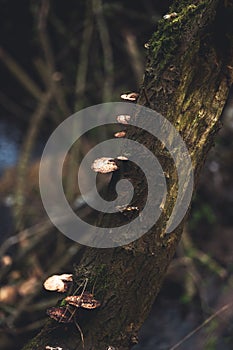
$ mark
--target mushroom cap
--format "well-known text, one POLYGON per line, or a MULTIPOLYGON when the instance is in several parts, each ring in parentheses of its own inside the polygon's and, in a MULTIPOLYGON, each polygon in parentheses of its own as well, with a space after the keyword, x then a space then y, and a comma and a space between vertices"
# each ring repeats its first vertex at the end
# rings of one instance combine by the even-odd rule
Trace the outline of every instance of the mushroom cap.
POLYGON ((130 92, 132 93, 127 93, 123 94, 120 96, 123 100, 136 101, 139 95, 139 94, 135 92, 130 92))
POLYGON ((118 115, 116 118, 117 122, 123 124, 129 124, 128 122, 130 121, 131 117, 132 116, 126 115, 118 115))
POLYGON ((125 156, 118 156, 117 159, 119 160, 128 161, 128 158, 125 156))
POLYGON ((65 307, 59 306, 61 307, 52 307, 48 309, 47 310, 46 312, 49 316, 51 318, 57 321, 57 322, 64 323, 69 323, 73 322, 73 318, 72 316, 66 307, 65 307))
POLYGON ((121 138, 125 137, 126 133, 126 131, 120 131, 118 132, 117 132, 113 135, 117 138, 121 138))
POLYGON ((46 279, 46 280, 43 285, 44 285, 44 288, 49 291, 65 292, 68 290, 69 282, 72 282, 73 280, 72 274, 64 274, 60 275, 54 275, 46 279))

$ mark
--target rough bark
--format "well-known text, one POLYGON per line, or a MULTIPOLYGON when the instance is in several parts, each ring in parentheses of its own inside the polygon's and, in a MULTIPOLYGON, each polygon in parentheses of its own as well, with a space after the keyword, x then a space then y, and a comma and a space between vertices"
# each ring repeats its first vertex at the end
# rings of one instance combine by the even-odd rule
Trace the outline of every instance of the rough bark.
MULTIPOLYGON (((180 132, 189 150, 193 164, 196 183, 208 151, 213 144, 214 137, 220 125, 220 118, 232 80, 233 65, 232 44, 233 2, 219 0, 184 0, 174 2, 170 11, 178 14, 171 20, 161 20, 158 30, 152 37, 149 43, 148 57, 143 86, 137 103, 148 106, 165 116, 180 132)), ((136 340, 137 332, 145 320, 159 291, 166 271, 181 237, 184 221, 169 235, 164 234, 165 223, 174 204, 176 187, 176 176, 170 159, 163 156, 163 147, 150 136, 139 130, 129 129, 127 136, 144 144, 161 160, 163 170, 169 174, 168 182, 169 192, 163 213, 155 226, 144 236, 130 245, 114 249, 96 249, 86 248, 75 271, 78 283, 81 277, 88 277, 89 290, 95 283, 95 297, 101 301, 101 307, 97 310, 80 316, 79 321, 85 340, 85 349, 129 349, 136 340)), ((59 346, 64 350, 82 349, 79 332, 74 325, 65 325, 49 320, 41 332, 23 350, 45 349, 46 345, 59 346)), ((137 203, 144 203, 146 195, 146 185, 133 167, 127 174, 120 175, 133 179, 137 203)), ((116 215, 114 219, 113 226, 122 222, 122 215, 116 215)), ((109 196, 111 196, 112 183, 110 185, 109 196)), ((101 220, 110 220, 105 215, 101 220)))

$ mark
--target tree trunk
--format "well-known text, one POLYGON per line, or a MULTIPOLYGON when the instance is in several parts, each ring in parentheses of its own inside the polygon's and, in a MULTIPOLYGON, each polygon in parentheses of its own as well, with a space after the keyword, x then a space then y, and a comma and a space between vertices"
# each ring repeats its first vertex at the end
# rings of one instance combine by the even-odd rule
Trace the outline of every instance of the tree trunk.
MULTIPOLYGON (((232 81, 233 64, 232 45, 233 2, 218 0, 175 0, 169 12, 177 12, 169 18, 161 20, 157 30, 148 44, 148 57, 143 85, 139 96, 138 103, 157 111, 168 119, 180 133, 188 148, 192 161, 196 183, 207 154, 213 143, 214 137, 220 125, 219 121, 232 81)), ((163 212, 156 225, 145 235, 129 245, 113 249, 102 249, 86 248, 78 265, 75 269, 76 283, 82 278, 88 277, 88 291, 95 283, 95 296, 101 303, 101 307, 79 315, 79 323, 84 335, 85 349, 128 349, 136 342, 138 330, 143 324, 160 289, 164 276, 181 237, 184 221, 169 235, 164 233, 167 219, 174 205, 177 190, 175 185, 177 178, 169 157, 165 158, 163 145, 146 132, 129 128, 126 136, 146 145, 161 162, 163 170, 168 173, 168 194, 163 212)), ((23 350, 45 349, 47 345, 55 347, 59 346, 64 350, 82 349, 82 345, 79 332, 75 326, 63 324, 49 319, 41 332, 23 350)), ((139 194, 136 199, 136 204, 144 203, 147 195, 145 182, 132 166, 123 176, 133 181, 135 192, 139 194)), ((123 222, 122 214, 115 216, 112 227, 123 222)), ((112 194, 112 186, 116 180, 114 175, 109 186, 109 198, 112 194)), ((109 219, 105 214, 101 220, 105 223, 109 219)))

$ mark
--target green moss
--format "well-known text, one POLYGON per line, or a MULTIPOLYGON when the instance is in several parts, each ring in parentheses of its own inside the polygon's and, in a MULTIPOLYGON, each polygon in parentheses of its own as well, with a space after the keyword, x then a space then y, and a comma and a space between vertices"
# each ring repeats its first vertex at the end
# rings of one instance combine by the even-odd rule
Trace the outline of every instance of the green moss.
POLYGON ((32 339, 26 346, 24 346, 22 350, 26 350, 29 349, 29 350, 33 349, 37 349, 38 347, 37 341, 36 339, 32 339))
POLYGON ((174 5, 171 9, 177 13, 176 17, 169 19, 161 19, 158 25, 158 29, 152 37, 149 43, 150 49, 151 60, 153 61, 153 66, 159 71, 163 70, 164 68, 174 55, 175 57, 179 48, 182 35, 186 31, 188 36, 188 32, 192 33, 192 19, 195 18, 195 20, 203 15, 203 11, 206 7, 206 1, 200 1, 197 5, 191 4, 185 7, 184 8, 184 4, 178 6, 174 5))
POLYGON ((102 298, 103 296, 113 283, 112 279, 110 282, 110 274, 108 266, 104 264, 99 264, 101 265, 93 266, 88 266, 86 267, 82 265, 78 265, 74 266, 75 274, 74 280, 76 285, 79 286, 84 283, 86 279, 88 280, 86 289, 91 292, 94 288, 94 292, 97 298, 102 298))

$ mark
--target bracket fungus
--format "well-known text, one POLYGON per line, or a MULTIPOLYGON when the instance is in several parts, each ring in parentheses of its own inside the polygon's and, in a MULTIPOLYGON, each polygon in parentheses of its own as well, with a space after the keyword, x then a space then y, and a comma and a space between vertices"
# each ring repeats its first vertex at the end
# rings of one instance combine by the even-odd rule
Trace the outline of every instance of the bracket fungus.
POLYGON ((87 292, 83 292, 82 295, 77 296, 75 295, 71 296, 67 296, 64 300, 70 305, 72 305, 79 308, 80 307, 86 309, 94 309, 100 306, 100 302, 94 298, 93 294, 87 292))
POLYGON ((115 158, 111 158, 105 157, 95 159, 91 167, 91 169, 95 172, 103 174, 105 174, 113 172, 117 170, 119 170, 121 161, 128 161, 128 158, 124 156, 119 156, 115 158))
POLYGON ((116 132, 114 135, 114 137, 118 138, 122 138, 125 137, 126 133, 126 131, 118 131, 120 132, 116 132))
POLYGON ((115 159, 117 160, 124 161, 128 161, 129 159, 125 156, 119 156, 115 159))
POLYGON ((46 279, 46 280, 43 285, 44 285, 44 288, 49 291, 55 291, 63 293, 67 291, 69 287, 73 280, 73 275, 71 274, 63 274, 61 275, 54 275, 46 279))
POLYGON ((58 306, 60 307, 52 307, 48 309, 47 310, 47 315, 51 318, 60 323, 72 323, 73 321, 72 313, 68 308, 63 306, 58 306))
POLYGON ((97 158, 93 163, 91 167, 94 172, 105 174, 112 172, 113 172, 119 169, 118 165, 116 163, 114 158, 103 157, 101 158, 97 158))
POLYGON ((130 123, 129 122, 131 118, 131 116, 127 115, 118 115, 116 118, 116 119, 118 123, 126 125, 130 123))

